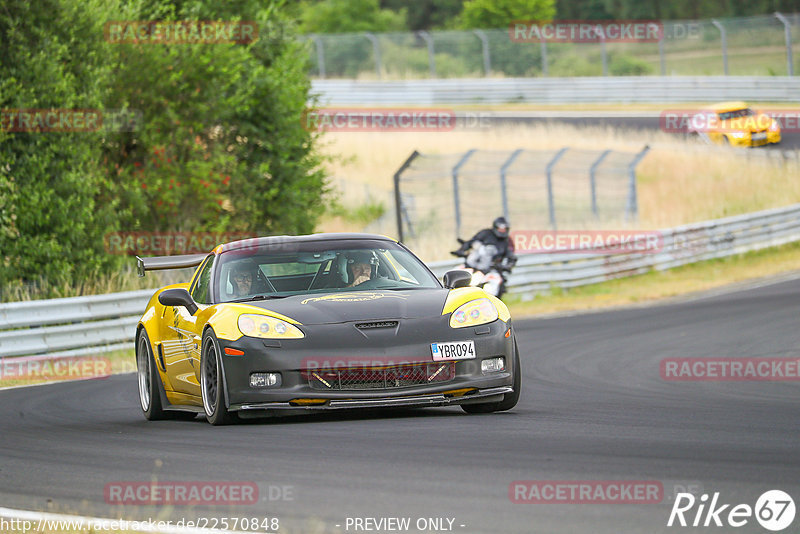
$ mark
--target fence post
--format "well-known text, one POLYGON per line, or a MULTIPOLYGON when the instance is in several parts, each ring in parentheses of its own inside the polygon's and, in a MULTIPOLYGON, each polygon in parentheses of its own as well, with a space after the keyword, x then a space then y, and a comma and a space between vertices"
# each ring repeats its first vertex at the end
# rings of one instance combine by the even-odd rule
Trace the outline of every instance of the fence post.
POLYGON ((460 209, 459 187, 458 182, 458 173, 460 169, 476 151, 476 149, 471 149, 467 152, 466 152, 453 168, 451 172, 452 176, 456 226, 456 238, 460 237, 461 220, 460 209))
POLYGON ((484 31, 477 29, 472 32, 478 36, 482 43, 482 47, 483 61, 485 76, 488 77, 491 71, 491 62, 489 46, 488 38, 484 31))
POLYGON ((638 204, 636 178, 636 168, 640 162, 651 148, 646 144, 641 152, 637 154, 628 166, 629 180, 629 192, 626 210, 626 221, 631 219, 635 221, 638 217, 638 204))
MULTIPOLYGON (((402 204, 400 193, 400 179, 402 174, 420 154, 415 149, 412 153, 395 173, 394 176, 394 189, 395 197, 396 219, 398 234, 398 240, 402 242, 404 238, 402 220, 402 212, 404 208, 402 204)), ((410 227, 410 220, 406 213, 406 217, 410 227)))
POLYGON ((309 37, 315 42, 317 55, 318 70, 320 78, 324 79, 326 76, 325 62, 324 53, 324 46, 322 40, 320 36, 316 34, 311 34, 309 37))
POLYGON ((428 50, 429 60, 429 64, 430 74, 432 78, 436 78, 435 52, 433 39, 427 31, 418 31, 417 34, 419 36, 426 42, 428 50))
POLYGON ((542 70, 542 75, 546 78, 548 75, 548 63, 547 50, 547 46, 546 42, 542 36, 540 43, 541 52, 542 70))
POLYGON ((500 171, 501 193, 503 212, 504 217, 508 220, 510 219, 509 214, 507 193, 506 174, 507 170, 513 163, 516 159, 523 151, 523 149, 516 149, 501 167, 500 171))
POLYGON ((727 76, 729 72, 728 69, 727 41, 726 36, 726 31, 723 25, 716 19, 712 19, 711 21, 714 26, 720 31, 721 37, 721 42, 723 58, 723 63, 724 75, 727 76))
POLYGON ((378 39, 373 33, 369 32, 365 32, 364 36, 372 42, 375 59, 375 64, 376 74, 379 80, 382 76, 382 64, 380 44, 378 39))
POLYGON ((548 194, 548 202, 550 223, 553 230, 557 230, 552 182, 552 171, 555 165, 568 149, 568 147, 564 147, 558 151, 552 159, 548 163, 546 167, 547 190, 548 194))
POLYGON ((659 47, 660 65, 660 72, 662 76, 666 76, 665 52, 665 36, 663 31, 658 43, 659 47))
POLYGON ((779 12, 775 12, 774 15, 784 26, 785 39, 787 63, 787 73, 789 76, 793 76, 793 58, 792 51, 791 28, 790 22, 784 15, 779 12))
POLYGON ((592 211, 596 219, 599 215, 596 196, 596 170, 602 162, 613 150, 605 150, 592 164, 590 168, 590 183, 591 193, 592 211))
POLYGON ((604 77, 608 76, 608 65, 606 45, 604 31, 600 25, 594 27, 594 33, 599 36, 601 46, 602 62, 602 74, 604 77))

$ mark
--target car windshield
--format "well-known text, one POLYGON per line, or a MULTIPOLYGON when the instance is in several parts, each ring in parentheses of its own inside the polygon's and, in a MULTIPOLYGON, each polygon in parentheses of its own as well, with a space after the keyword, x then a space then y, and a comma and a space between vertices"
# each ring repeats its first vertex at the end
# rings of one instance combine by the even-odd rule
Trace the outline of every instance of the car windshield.
POLYGON ((286 242, 221 252, 216 269, 216 302, 226 302, 278 298, 301 294, 350 291, 438 288, 442 287, 419 259, 396 243, 382 240, 336 240, 338 241, 286 242))
POLYGON ((728 120, 738 118, 746 117, 754 115, 754 113, 749 107, 740 109, 724 112, 718 114, 720 120, 728 120))

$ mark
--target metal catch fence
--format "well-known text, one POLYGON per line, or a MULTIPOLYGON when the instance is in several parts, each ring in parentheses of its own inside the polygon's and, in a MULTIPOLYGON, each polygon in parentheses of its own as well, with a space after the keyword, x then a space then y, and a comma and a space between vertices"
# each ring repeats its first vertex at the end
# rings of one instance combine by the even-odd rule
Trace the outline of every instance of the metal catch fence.
POLYGON ((659 22, 659 38, 629 42, 609 41, 599 37, 588 42, 573 42, 538 40, 534 42, 515 39, 513 27, 491 30, 418 32, 414 33, 361 33, 309 35, 301 37, 308 42, 312 75, 319 78, 390 79, 505 77, 556 77, 661 75, 665 76, 740 75, 755 76, 794 75, 800 67, 800 13, 776 14, 737 18, 659 22))
POLYGON ((506 216, 516 228, 558 228, 560 224, 575 227, 608 223, 631 223, 637 219, 636 167, 648 151, 648 146, 638 153, 584 150, 565 147, 559 150, 535 150, 493 151, 472 149, 459 154, 423 154, 415 150, 394 175, 397 235, 413 248, 419 241, 444 237, 469 237, 499 215, 506 216))

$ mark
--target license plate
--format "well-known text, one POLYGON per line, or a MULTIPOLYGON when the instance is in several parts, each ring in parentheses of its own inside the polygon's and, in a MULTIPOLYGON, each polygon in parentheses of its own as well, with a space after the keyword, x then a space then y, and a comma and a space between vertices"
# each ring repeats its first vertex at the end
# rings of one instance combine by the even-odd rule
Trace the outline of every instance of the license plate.
POLYGON ((756 133, 752 134, 752 140, 758 141, 759 140, 764 140, 767 138, 767 134, 763 132, 759 133, 756 133))
POLYGON ((473 340, 468 341, 432 343, 431 348, 434 361, 444 361, 453 360, 472 359, 476 358, 473 340))

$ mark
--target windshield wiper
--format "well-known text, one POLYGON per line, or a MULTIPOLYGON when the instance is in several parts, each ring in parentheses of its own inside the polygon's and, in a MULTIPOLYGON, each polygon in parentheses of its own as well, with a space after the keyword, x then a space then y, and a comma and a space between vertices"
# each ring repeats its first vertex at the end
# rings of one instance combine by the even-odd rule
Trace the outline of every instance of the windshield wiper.
POLYGON ((401 286, 375 286, 377 287, 371 289, 382 290, 408 290, 425 289, 424 287, 416 286, 407 287, 401 286))
POLYGON ((261 300, 278 299, 285 298, 289 295, 260 294, 262 295, 257 295, 250 297, 232 300, 227 302, 245 302, 252 301, 261 300))

